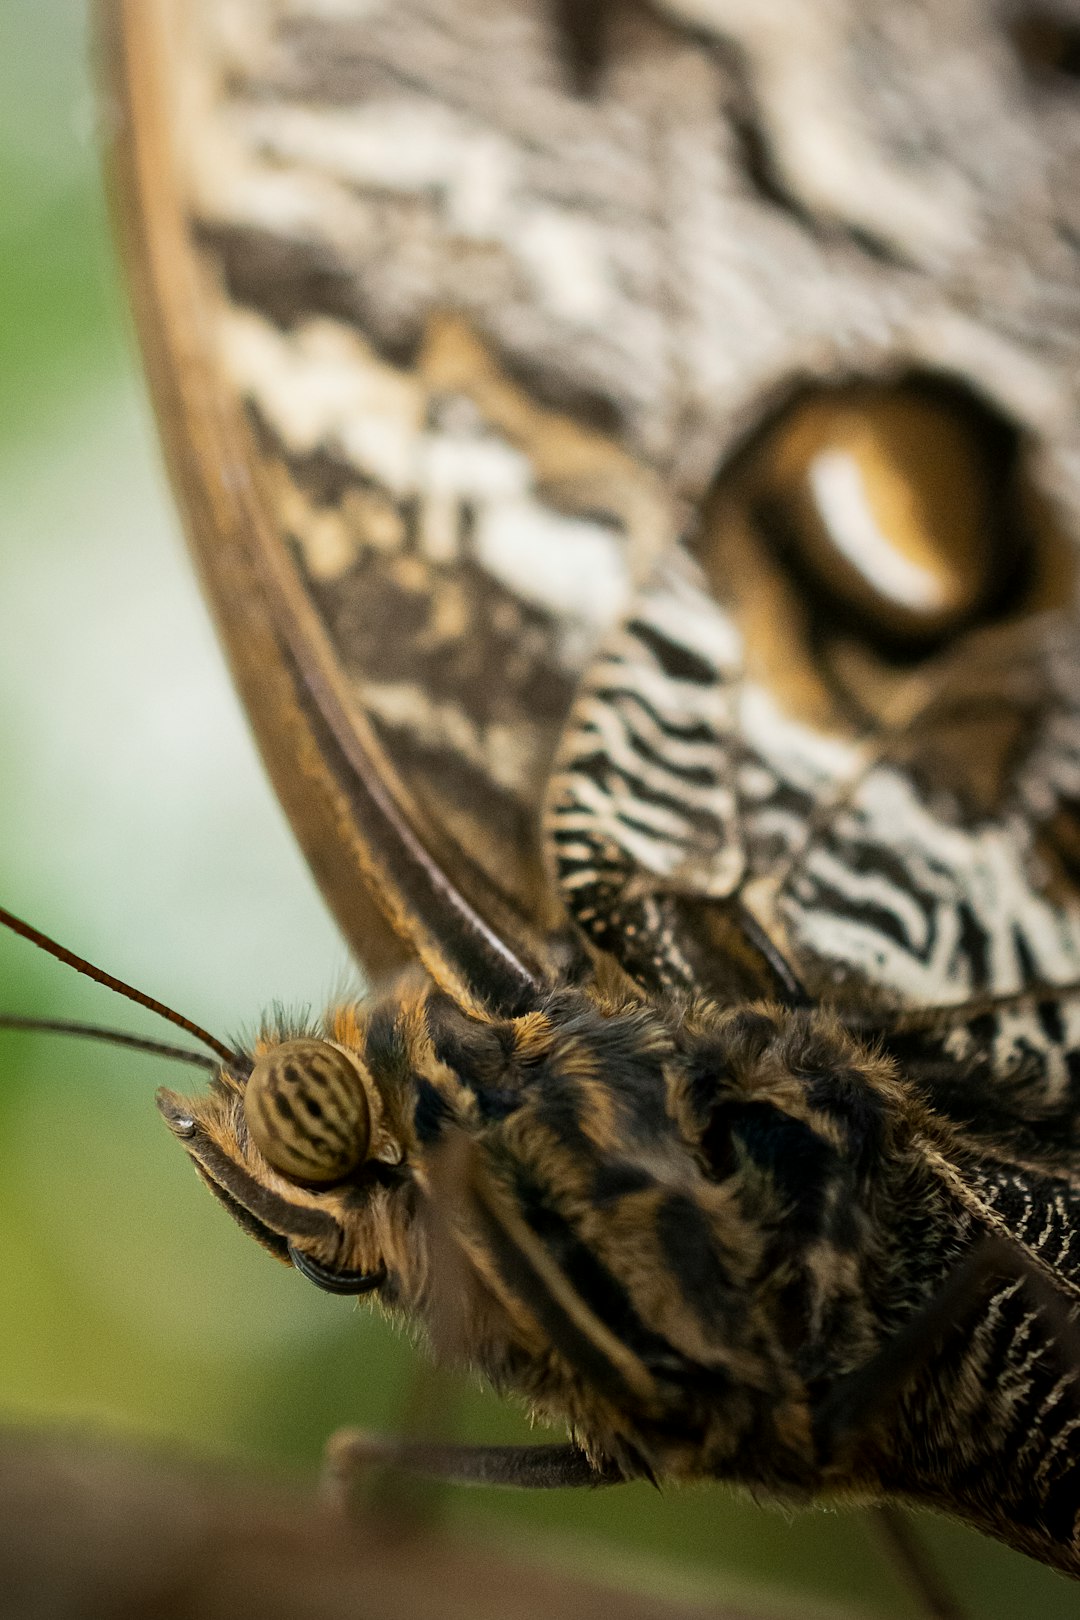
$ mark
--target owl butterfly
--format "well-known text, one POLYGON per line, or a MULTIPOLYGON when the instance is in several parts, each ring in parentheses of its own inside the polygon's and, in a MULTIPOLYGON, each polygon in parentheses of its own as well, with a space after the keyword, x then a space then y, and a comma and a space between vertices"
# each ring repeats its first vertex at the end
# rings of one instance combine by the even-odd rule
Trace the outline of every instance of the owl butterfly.
POLYGON ((193 1101, 162 1093, 161 1109, 214 1194, 261 1244, 324 1288, 369 1293, 573 1436, 569 1447, 502 1454, 419 1447, 412 1461, 448 1475, 546 1483, 724 1478, 793 1502, 850 1495, 941 1508, 1070 1573, 1079 1574, 1077 1116, 1080 1093, 1080 637, 1077 620, 1080 111, 1067 26, 986 3, 761 7, 746 0, 546 4, 499 0, 111 0, 105 26, 117 124, 116 180, 140 325, 168 454, 204 580, 277 790, 347 939, 371 971, 422 966, 311 1030, 270 1027, 193 1101))

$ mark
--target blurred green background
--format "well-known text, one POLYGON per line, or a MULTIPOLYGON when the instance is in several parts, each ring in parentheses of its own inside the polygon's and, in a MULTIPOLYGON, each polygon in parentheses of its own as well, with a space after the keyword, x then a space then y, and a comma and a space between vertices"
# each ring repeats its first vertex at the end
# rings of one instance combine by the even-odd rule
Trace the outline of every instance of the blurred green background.
MULTIPOLYGON (((266 1004, 317 1005, 348 981, 347 956, 300 861, 256 759, 187 565, 159 461, 132 345, 103 202, 85 6, 78 0, 0 0, 0 898, 83 953, 223 1034, 251 1024, 266 1004)), ((156 1115, 153 1087, 187 1082, 157 1061, 70 1042, 0 1034, 0 1416, 24 1422, 129 1432, 197 1452, 249 1459, 263 1468, 314 1471, 326 1433, 344 1422, 393 1427, 406 1396, 413 1354, 362 1307, 328 1298, 257 1250, 208 1198, 156 1115)), ((492 1518, 519 1535, 537 1525, 594 1566, 633 1559, 744 1594, 830 1599, 857 1613, 904 1617, 914 1612, 859 1513, 783 1515, 708 1489, 664 1494, 637 1489, 589 1496, 452 1496, 448 1513, 492 1518)), ((1080 1614, 1076 1587, 966 1531, 924 1519, 925 1533, 975 1615, 991 1620, 1080 1614)), ((9 937, 0 938, 0 1007, 25 1013, 102 1019, 157 1034, 153 1022, 9 937)), ((461 1396, 458 1431, 481 1438, 521 1436, 520 1418, 469 1390, 461 1396)))

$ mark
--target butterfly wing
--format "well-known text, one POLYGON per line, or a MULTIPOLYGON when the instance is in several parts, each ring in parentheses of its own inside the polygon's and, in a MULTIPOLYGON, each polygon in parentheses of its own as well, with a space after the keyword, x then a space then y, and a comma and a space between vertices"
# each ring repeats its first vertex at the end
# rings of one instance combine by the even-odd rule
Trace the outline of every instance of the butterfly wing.
MULTIPOLYGON (((112 0, 109 31, 120 126, 118 173, 144 338, 172 464, 206 582, 277 789, 355 951, 373 968, 400 957, 399 935, 451 989, 509 1006, 561 960, 548 935, 559 912, 541 866, 538 808, 575 692, 606 634, 639 616, 631 604, 705 505, 716 469, 796 377, 874 374, 941 358, 995 396, 1060 460, 1072 430, 1054 402, 1073 366, 1067 294, 1073 264, 1049 228, 1072 192, 1045 168, 1045 107, 1024 128, 994 114, 1013 94, 992 18, 949 19, 905 77, 910 156, 898 163, 885 107, 811 5, 806 17, 829 48, 814 61, 836 107, 859 104, 864 158, 857 185, 810 186, 790 118, 793 88, 754 18, 678 6, 589 8, 590 28, 567 27, 567 7, 474 3, 180 5, 112 0), (949 130, 949 171, 967 187, 941 209, 938 108, 949 62, 968 62, 970 122, 949 130), (973 287, 970 266, 998 262, 1024 220, 1032 277, 973 287), (1046 300, 1065 313, 1047 343, 1046 300)), ((708 984, 708 962, 723 960, 732 993, 784 985, 792 938, 808 941, 800 968, 818 989, 832 966, 809 937, 816 908, 798 898, 818 867, 795 870, 792 827, 832 800, 830 750, 866 760, 866 737, 828 711, 807 729, 813 758, 787 748, 771 791, 749 740, 747 694, 775 699, 771 678, 747 682, 733 653, 710 697, 739 711, 686 719, 722 742, 708 787, 683 760, 680 791, 698 807, 682 856, 664 868, 666 919, 648 926, 693 956, 689 976, 708 984), (757 897, 784 869, 793 874, 782 899, 757 897), (745 780, 733 795, 729 754, 745 780)), ((757 629, 726 603, 728 647, 757 629)), ((648 855, 633 848, 638 903, 650 894, 648 855)))
POLYGON ((1076 889, 1077 788, 1080 783, 1080 638, 1069 575, 1054 608, 1034 580, 995 622, 974 627, 920 662, 892 663, 815 613, 804 577, 786 587, 771 579, 776 634, 750 636, 754 591, 747 583, 721 600, 697 562, 667 559, 594 664, 579 694, 550 790, 547 825, 556 879, 579 926, 644 982, 731 995, 810 995, 873 1028, 889 1029, 920 1009, 941 1009, 935 1019, 908 1018, 904 1061, 960 1067, 976 1059, 1000 1076, 1041 1075, 1040 1108, 1070 1092, 1080 1039, 1080 1006, 1052 990, 1080 982, 1080 897, 1076 889), (716 940, 742 928, 752 966, 741 985, 730 960, 716 960, 716 940))
MULTIPOLYGON (((355 316, 328 309, 328 240, 279 209, 254 244, 250 193, 280 181, 280 162, 250 121, 267 110, 266 62, 257 48, 263 12, 246 7, 245 69, 232 76, 234 39, 188 7, 113 7, 110 55, 122 122, 117 169, 142 327, 171 463, 210 596, 276 787, 345 932, 361 960, 376 968, 401 956, 390 925, 456 995, 513 1007, 551 964, 533 917, 539 910, 532 804, 569 695, 568 661, 581 656, 595 600, 621 588, 622 538, 613 519, 590 522, 560 505, 562 471, 589 496, 621 479, 627 460, 602 439, 532 405, 504 379, 469 332, 431 313, 412 365, 365 337, 355 316), (571 609, 561 614, 476 560, 485 547, 514 581, 521 573, 520 547, 537 536, 583 555, 571 609), (552 468, 551 491, 538 493, 520 438, 544 440, 536 459, 552 468), (261 265, 264 279, 245 282, 244 263, 261 265)), ((318 163, 299 156, 291 179, 297 192, 333 188, 318 163)))

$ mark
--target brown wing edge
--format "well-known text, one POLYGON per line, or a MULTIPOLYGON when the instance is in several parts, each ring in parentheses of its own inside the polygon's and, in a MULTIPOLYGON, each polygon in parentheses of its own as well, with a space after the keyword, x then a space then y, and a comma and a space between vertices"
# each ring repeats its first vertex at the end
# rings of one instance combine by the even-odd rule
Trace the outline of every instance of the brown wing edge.
POLYGON ((196 254, 185 221, 168 117, 168 13, 177 0, 99 0, 97 23, 101 76, 112 126, 107 168, 115 224, 169 476, 234 679, 252 724, 270 778, 330 909, 357 958, 374 975, 399 966, 415 952, 438 983, 462 1004, 513 1012, 555 974, 554 961, 544 942, 448 839, 427 826, 372 732, 351 702, 327 638, 291 567, 258 488, 258 464, 241 408, 216 379, 196 254))

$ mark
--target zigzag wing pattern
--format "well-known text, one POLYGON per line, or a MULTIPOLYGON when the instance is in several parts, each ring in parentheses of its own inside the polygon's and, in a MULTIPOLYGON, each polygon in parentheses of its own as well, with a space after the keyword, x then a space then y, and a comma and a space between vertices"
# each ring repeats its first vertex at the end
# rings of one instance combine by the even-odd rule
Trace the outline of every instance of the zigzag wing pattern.
POLYGON ((784 878, 775 913, 799 962, 820 961, 822 992, 884 994, 902 1007, 920 1008, 974 1003, 973 1014, 925 1038, 954 1064, 988 1061, 997 1074, 1041 1076, 1043 1107, 1056 1107, 1080 1088, 1080 997, 1050 996, 1011 1008, 977 1010, 980 999, 1014 996, 1035 988, 1075 985, 1080 976, 1080 905, 1070 868, 1080 745, 1080 641, 1074 623, 1035 618, 957 650, 956 663, 921 716, 899 737, 882 740, 878 759, 818 827, 784 878), (976 778, 996 750, 991 793, 976 778))
POLYGON ((718 903, 757 923, 811 994, 888 1027, 901 1009, 954 1008, 957 1015, 904 1037, 907 1057, 956 1065, 991 1062, 995 1072, 1037 1082, 1032 1108, 1057 1109, 1079 1084, 1080 1000, 1061 995, 989 1012, 979 1001, 1080 980, 1080 903, 1070 880, 1076 785, 1080 778, 1080 641, 1071 622, 1040 617, 972 635, 941 661, 920 712, 895 731, 822 730, 791 714, 743 666, 738 620, 711 597, 692 564, 660 569, 585 680, 564 738, 549 800, 548 837, 559 889, 573 917, 596 944, 617 953, 631 972, 666 984, 700 988, 692 932, 718 903))
POLYGON ((735 954, 752 916, 732 914, 754 876, 788 860, 841 765, 853 768, 860 752, 831 738, 782 736, 788 743, 783 771, 754 738, 777 734, 770 701, 744 681, 742 634, 734 617, 711 596, 696 566, 685 555, 666 558, 634 601, 633 612, 607 642, 579 691, 550 785, 545 829, 556 881, 573 918, 596 946, 616 953, 628 970, 667 987, 709 988, 718 993, 764 993, 773 985, 750 965, 728 985, 712 946, 735 954))

